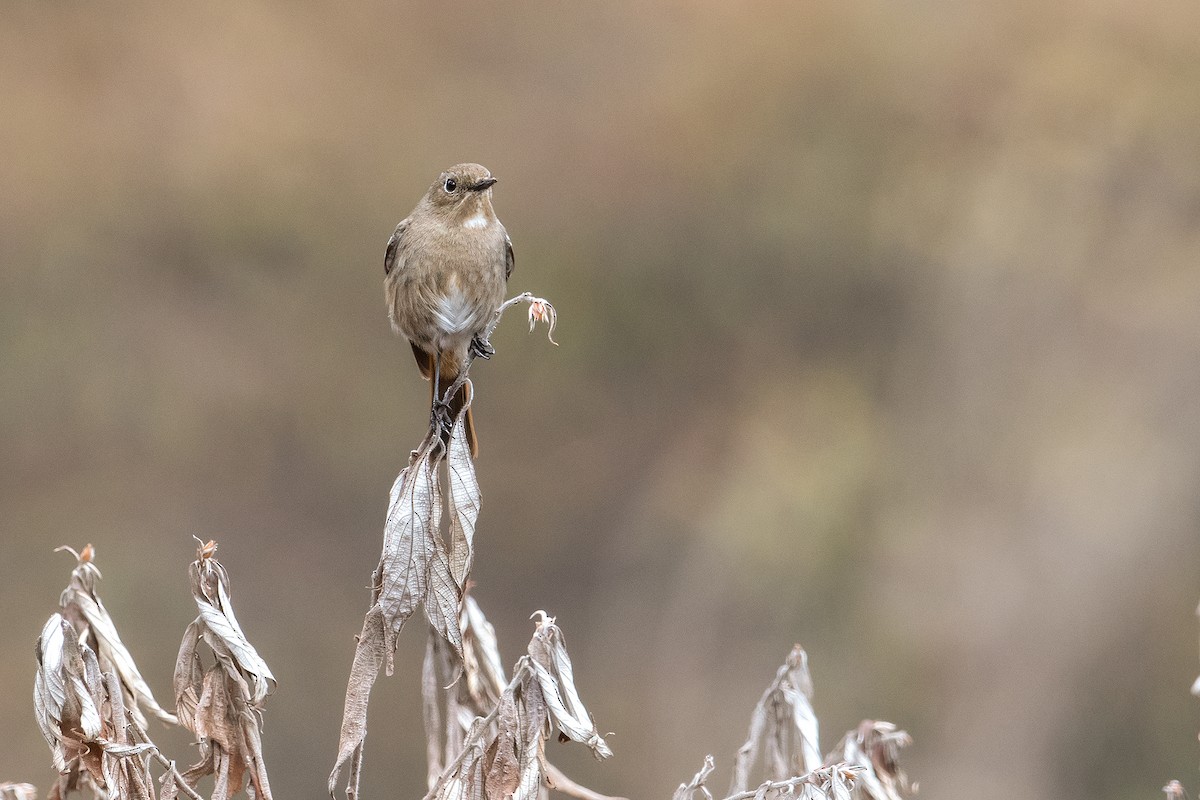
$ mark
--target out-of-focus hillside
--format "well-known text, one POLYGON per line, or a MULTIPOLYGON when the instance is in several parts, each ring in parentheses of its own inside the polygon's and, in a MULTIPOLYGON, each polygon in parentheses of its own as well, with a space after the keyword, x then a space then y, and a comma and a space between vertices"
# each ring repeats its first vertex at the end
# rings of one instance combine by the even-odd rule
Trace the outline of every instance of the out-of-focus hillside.
MULTIPOLYGON (((926 798, 1151 798, 1170 776, 1195 786, 1195 606, 1200 565, 1200 50, 1195 2, 904 3, 869 2, 388 4, 368 3, 6 3, 0 31, 0 477, 0 778, 49 786, 53 769, 32 717, 33 642, 71 568, 56 544, 96 544, 105 600, 156 693, 169 700, 171 664, 192 608, 184 579, 195 536, 219 539, 243 626, 281 682, 266 712, 266 760, 279 797, 320 796, 333 761, 345 681, 378 550, 388 488, 425 425, 427 395, 406 345, 389 333, 381 290, 384 243, 442 167, 478 160, 500 177, 494 200, 517 248, 512 288, 551 297, 560 312, 557 349, 510 319, 494 339, 499 355, 475 369, 484 504, 477 543, 476 594, 499 631, 506 661, 520 654, 536 607, 557 614, 575 658, 577 683, 618 755, 602 766, 564 744, 551 755, 579 780, 633 798, 664 797, 712 751, 727 769, 759 693, 794 640, 809 649, 827 746, 863 716, 893 720, 915 735, 909 765, 926 798)), ((364 779, 367 796, 424 791, 417 628, 401 636, 396 675, 375 689, 364 779)), ((159 734, 175 759, 192 759, 185 736, 159 734)))

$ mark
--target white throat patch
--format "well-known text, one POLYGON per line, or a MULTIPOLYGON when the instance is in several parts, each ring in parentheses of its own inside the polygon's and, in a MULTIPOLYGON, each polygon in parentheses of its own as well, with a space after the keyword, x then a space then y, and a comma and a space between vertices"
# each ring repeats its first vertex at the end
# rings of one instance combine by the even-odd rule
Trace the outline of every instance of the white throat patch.
POLYGON ((484 212, 481 210, 474 215, 463 222, 463 227, 471 229, 481 229, 488 226, 489 220, 484 212))

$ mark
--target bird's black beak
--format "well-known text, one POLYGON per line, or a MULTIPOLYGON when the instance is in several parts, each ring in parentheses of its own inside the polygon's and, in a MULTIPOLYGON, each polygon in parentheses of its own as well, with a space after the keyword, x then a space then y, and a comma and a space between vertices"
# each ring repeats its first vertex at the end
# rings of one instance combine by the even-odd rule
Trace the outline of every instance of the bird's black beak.
POLYGON ((497 183, 497 179, 493 178, 488 178, 478 182, 470 187, 470 190, 478 192, 485 190, 497 183))

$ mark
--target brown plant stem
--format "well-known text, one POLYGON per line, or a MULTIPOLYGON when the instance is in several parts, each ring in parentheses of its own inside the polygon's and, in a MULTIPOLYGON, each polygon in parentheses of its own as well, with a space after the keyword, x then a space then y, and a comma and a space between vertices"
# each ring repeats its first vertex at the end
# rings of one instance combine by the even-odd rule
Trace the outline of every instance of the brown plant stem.
POLYGON ((589 788, 576 783, 555 766, 546 762, 546 774, 550 784, 553 789, 564 794, 583 800, 629 800, 627 798, 604 795, 589 788))

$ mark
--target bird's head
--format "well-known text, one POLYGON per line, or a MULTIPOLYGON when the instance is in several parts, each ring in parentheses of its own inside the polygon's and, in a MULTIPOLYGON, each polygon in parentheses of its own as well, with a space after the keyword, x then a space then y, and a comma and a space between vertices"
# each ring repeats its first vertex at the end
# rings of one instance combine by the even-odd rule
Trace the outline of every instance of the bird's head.
POLYGON ((497 181, 485 167, 471 162, 453 166, 441 173, 437 179, 430 187, 427 194, 427 200, 436 208, 459 210, 469 214, 481 208, 490 208, 491 188, 497 181))

